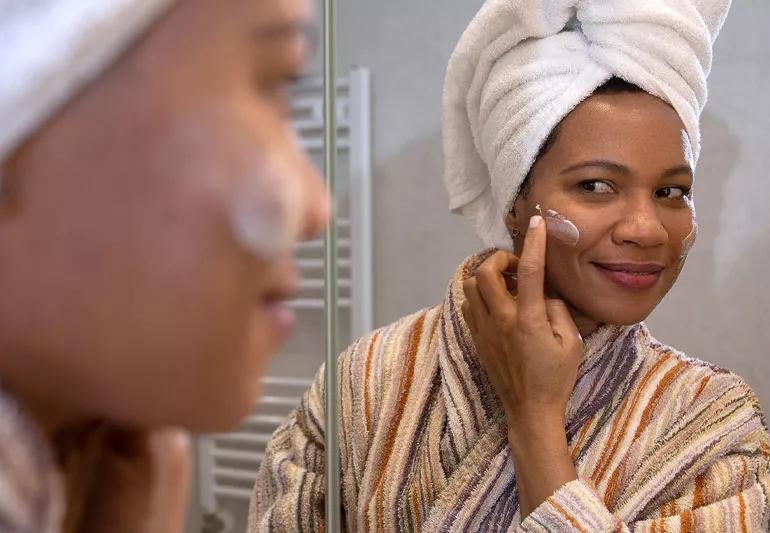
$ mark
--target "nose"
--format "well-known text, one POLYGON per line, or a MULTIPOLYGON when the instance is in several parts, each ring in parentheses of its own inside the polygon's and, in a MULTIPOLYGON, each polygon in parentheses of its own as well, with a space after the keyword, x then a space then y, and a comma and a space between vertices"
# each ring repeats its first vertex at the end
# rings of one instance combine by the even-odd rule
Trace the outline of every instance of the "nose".
POLYGON ((637 200, 624 205, 624 212, 623 216, 614 227, 612 233, 613 242, 618 245, 631 244, 643 248, 651 248, 665 244, 668 239, 668 232, 662 223, 656 211, 656 207, 651 200, 637 200))
POLYGON ((320 234, 327 224, 330 214, 330 204, 323 179, 322 177, 306 157, 302 157, 302 166, 300 178, 302 181, 302 188, 304 191, 305 204, 304 208, 305 212, 304 222, 301 239, 310 239, 320 234))

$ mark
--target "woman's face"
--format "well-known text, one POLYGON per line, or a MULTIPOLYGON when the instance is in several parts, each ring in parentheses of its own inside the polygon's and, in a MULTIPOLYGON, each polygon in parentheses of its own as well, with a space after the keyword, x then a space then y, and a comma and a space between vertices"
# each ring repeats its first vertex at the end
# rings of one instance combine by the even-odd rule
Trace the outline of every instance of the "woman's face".
MULTIPOLYGON (((533 166, 530 194, 518 198, 508 224, 525 230, 530 216, 552 209, 572 221, 581 232, 578 245, 570 245, 549 236, 547 252, 547 281, 549 289, 565 300, 579 316, 598 323, 633 324, 645 319, 674 284, 697 231, 691 193, 693 161, 689 139, 676 112, 664 102, 645 93, 594 95, 579 106, 561 123, 555 142, 533 166)), ((523 244, 523 238, 518 238, 517 251, 523 244)))
POLYGON ((277 304, 295 292, 296 280, 289 241, 316 235, 325 224, 328 208, 321 180, 296 143, 290 126, 286 92, 290 81, 300 73, 313 45, 307 31, 313 16, 307 0, 180 0, 125 57, 66 106, 6 163, 6 193, 0 200, 0 367, 3 384, 40 411, 56 411, 65 416, 102 416, 121 423, 149 426, 173 423, 207 431, 230 427, 251 409, 267 356, 277 349, 290 329, 290 316, 277 304), (246 232, 270 228, 253 242, 258 249, 246 249, 232 226, 236 205, 246 232), (275 233, 290 236, 279 249, 258 248, 275 233))

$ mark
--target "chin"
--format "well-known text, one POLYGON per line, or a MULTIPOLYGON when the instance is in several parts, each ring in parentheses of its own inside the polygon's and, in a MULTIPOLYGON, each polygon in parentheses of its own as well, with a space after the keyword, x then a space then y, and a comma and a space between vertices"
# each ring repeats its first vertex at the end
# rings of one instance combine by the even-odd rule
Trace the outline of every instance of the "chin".
POLYGON ((255 404, 255 395, 244 394, 237 398, 233 398, 233 391, 229 391, 227 395, 215 400, 207 402, 202 402, 196 405, 196 409, 190 410, 181 416, 182 426, 193 432, 202 433, 217 433, 231 431, 240 425, 251 412, 255 404))
POLYGON ((203 384, 197 388, 197 393, 192 396, 187 395, 187 401, 182 405, 176 404, 179 408, 177 420, 171 422, 176 425, 181 425, 192 432, 211 433, 231 431, 243 423, 244 419, 254 410, 261 388, 258 377, 252 379, 234 380, 230 379, 213 383, 203 384))

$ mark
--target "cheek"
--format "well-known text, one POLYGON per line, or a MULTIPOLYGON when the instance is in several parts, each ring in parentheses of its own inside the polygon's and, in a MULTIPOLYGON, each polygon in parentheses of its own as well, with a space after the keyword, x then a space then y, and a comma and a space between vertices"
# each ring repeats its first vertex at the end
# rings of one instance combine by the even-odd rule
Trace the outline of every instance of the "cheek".
POLYGON ((275 257, 291 249, 292 245, 299 240, 305 220, 305 207, 308 203, 306 196, 311 193, 300 178, 309 173, 293 136, 282 119, 276 116, 275 110, 249 102, 236 101, 228 107, 219 106, 200 110, 197 114, 184 116, 174 124, 163 152, 185 154, 180 158, 174 158, 169 168, 184 160, 182 171, 188 179, 224 189, 224 205, 231 233, 242 249, 260 258, 275 257))
POLYGON ((580 233, 580 239, 576 245, 570 245, 549 236, 549 241, 547 249, 547 276, 550 287, 576 307, 583 308, 595 296, 588 293, 593 285, 594 280, 589 261, 603 258, 602 253, 610 239, 611 225, 600 222, 606 217, 597 216, 595 211, 590 213, 575 209, 569 211, 563 208, 560 212, 574 224, 580 233))
POLYGON ((586 253, 606 241, 610 240, 611 224, 611 217, 595 208, 589 209, 566 205, 559 208, 553 208, 543 209, 547 223, 549 247, 560 251, 560 255, 571 257, 570 262, 575 263, 586 253))
POLYGON ((276 347, 264 327, 265 317, 255 324, 253 320, 260 273, 253 259, 237 247, 230 229, 228 210, 235 186, 227 165, 237 156, 224 145, 202 145, 199 158, 189 145, 173 144, 180 139, 155 137, 137 138, 116 156, 79 157, 44 168, 26 183, 25 204, 10 240, 13 262, 2 265, 4 294, 9 297, 0 306, 6 340, 12 337, 19 354, 34 354, 38 367, 48 369, 47 394, 64 398, 76 408, 143 425, 156 422, 211 426, 217 418, 222 424, 242 414, 252 401, 264 354, 276 347))
MULTIPOLYGON (((597 207, 582 205, 571 198, 561 190, 544 190, 539 194, 533 194, 527 202, 526 216, 530 216, 538 214, 545 218, 549 244, 557 242, 567 246, 576 247, 583 249, 589 247, 584 243, 594 243, 597 239, 597 234, 606 230, 596 222, 603 218, 597 207)), ((522 222, 526 225, 526 219, 522 222)))
MULTIPOLYGON (((688 203, 686 221, 681 225, 682 229, 678 231, 685 234, 681 241, 681 250, 679 254, 684 261, 694 245, 696 241, 699 227, 698 227, 696 211, 695 210, 694 204, 691 199, 688 203)), ((675 242, 679 235, 674 236, 675 242)))

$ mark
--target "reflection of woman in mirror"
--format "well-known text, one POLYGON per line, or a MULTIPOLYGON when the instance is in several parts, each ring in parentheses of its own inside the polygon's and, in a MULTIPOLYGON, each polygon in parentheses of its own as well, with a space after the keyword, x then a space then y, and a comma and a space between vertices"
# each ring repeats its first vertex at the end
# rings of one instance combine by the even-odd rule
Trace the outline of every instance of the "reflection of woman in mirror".
POLYGON ((290 296, 296 282, 291 268, 293 244, 321 230, 328 209, 322 182, 295 142, 283 104, 290 79, 300 73, 311 50, 306 29, 313 17, 305 0, 34 0, 1 0, 0 9, 0 255, 0 531, 39 533, 82 532, 137 533, 182 531, 186 510, 188 452, 184 430, 216 431, 230 428, 250 412, 266 360, 287 335, 287 321, 280 301, 290 296))
MULTIPOLYGON (((700 146, 698 118, 703 106, 712 45, 729 7, 725 0, 524 1, 488 0, 462 38, 449 64, 444 97, 445 178, 453 208, 468 216, 491 250, 469 258, 459 269, 442 304, 407 317, 356 342, 340 357, 341 433, 344 515, 350 531, 767 531, 770 524, 770 440, 757 399, 747 384, 735 375, 658 343, 642 323, 675 283, 697 231, 691 188, 700 146)), ((320 377, 288 424, 275 435, 258 478, 252 512, 252 529, 315 530, 323 518, 323 381, 320 377)))

